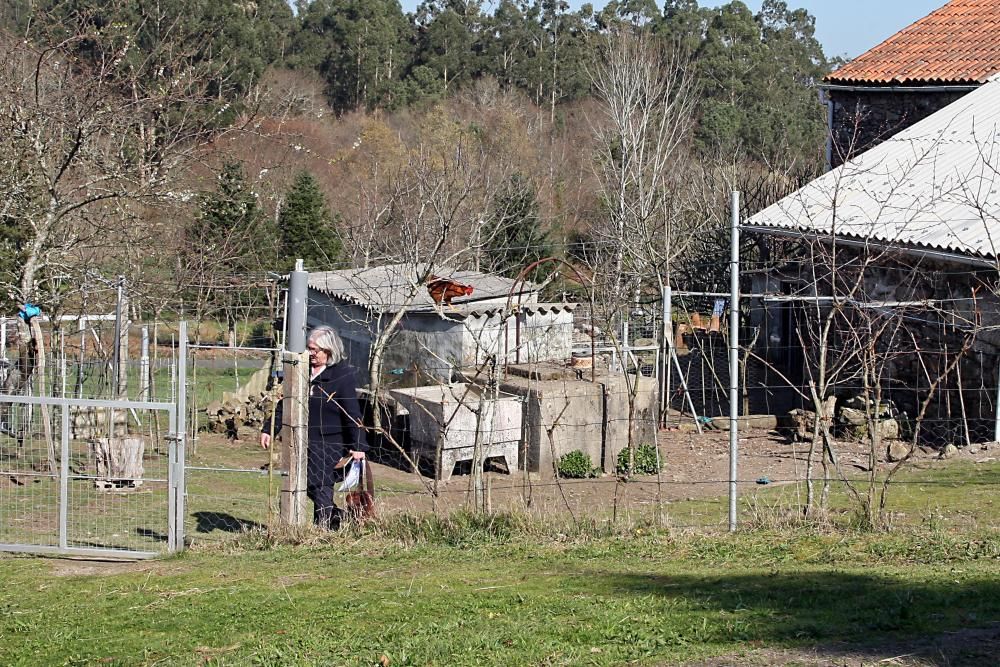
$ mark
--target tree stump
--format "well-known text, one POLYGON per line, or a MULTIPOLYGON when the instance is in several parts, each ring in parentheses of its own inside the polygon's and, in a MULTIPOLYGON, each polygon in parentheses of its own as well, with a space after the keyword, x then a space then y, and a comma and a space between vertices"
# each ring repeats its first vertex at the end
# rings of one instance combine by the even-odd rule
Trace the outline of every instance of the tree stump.
POLYGON ((91 441, 91 451, 96 462, 97 472, 95 483, 96 488, 107 490, 123 488, 137 488, 142 485, 144 472, 143 461, 145 443, 143 438, 135 437, 124 437, 122 438, 99 438, 91 441))

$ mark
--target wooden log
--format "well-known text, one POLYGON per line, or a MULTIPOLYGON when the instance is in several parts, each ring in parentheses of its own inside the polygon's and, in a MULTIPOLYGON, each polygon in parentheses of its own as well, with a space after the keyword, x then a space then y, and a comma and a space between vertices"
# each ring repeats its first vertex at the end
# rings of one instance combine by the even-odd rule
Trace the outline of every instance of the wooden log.
POLYGON ((142 485, 144 472, 143 459, 145 443, 142 437, 125 437, 123 438, 98 438, 91 441, 91 452, 95 459, 97 471, 95 486, 105 489, 126 487, 135 488, 142 485))

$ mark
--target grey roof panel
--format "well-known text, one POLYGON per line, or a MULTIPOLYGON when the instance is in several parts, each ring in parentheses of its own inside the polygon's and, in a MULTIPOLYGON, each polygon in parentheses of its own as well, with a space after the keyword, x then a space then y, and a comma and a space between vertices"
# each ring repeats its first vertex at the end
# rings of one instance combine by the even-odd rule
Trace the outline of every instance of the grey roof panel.
MULTIPOLYGON (((362 269, 309 273, 309 287, 332 297, 382 312, 396 312, 402 308, 408 310, 433 310, 436 305, 424 285, 418 284, 418 277, 426 272, 425 267, 408 264, 394 264, 362 269)), ((456 305, 477 303, 486 300, 505 299, 515 285, 514 279, 471 271, 458 271, 445 267, 435 267, 432 273, 436 276, 447 278, 472 286, 474 291, 471 296, 456 298, 452 303, 456 305)), ((534 294, 539 288, 531 282, 521 281, 514 290, 513 294, 534 294)))
POLYGON ((745 221, 747 226, 793 230, 932 249, 978 257, 997 258, 1000 254, 1000 81, 997 77, 982 87, 814 181, 745 221))

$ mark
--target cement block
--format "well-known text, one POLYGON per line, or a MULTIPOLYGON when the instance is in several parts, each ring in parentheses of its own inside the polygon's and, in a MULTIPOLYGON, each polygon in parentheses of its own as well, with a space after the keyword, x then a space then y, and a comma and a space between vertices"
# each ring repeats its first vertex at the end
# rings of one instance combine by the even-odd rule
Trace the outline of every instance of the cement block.
MULTIPOLYGON (((509 375, 501 386, 502 391, 523 397, 524 440, 522 444, 522 462, 526 471, 548 478, 554 475, 555 463, 561 456, 579 449, 606 473, 614 472, 617 454, 628 445, 629 411, 629 392, 625 377, 620 375, 598 375, 595 382, 589 381, 589 373, 584 380, 537 380, 509 375)), ((657 385, 654 379, 642 377, 639 381, 631 422, 636 443, 652 443, 657 421, 657 385)))

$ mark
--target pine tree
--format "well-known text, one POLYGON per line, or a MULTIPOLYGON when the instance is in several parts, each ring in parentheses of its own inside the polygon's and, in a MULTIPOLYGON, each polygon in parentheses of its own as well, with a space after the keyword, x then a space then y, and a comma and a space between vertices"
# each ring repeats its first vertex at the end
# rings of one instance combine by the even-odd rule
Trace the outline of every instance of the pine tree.
POLYGON ((226 162, 220 172, 216 190, 201 197, 200 213, 188 229, 187 269, 196 285, 198 316, 214 312, 215 316, 226 321, 231 344, 235 341, 235 328, 245 307, 244 284, 249 283, 248 276, 271 267, 269 255, 275 245, 273 227, 261 209, 257 197, 247 180, 242 164, 238 162, 226 162))
POLYGON ((290 269, 297 258, 303 259, 306 266, 313 268, 330 268, 340 259, 342 248, 340 241, 335 232, 333 219, 329 212, 323 195, 315 178, 308 171, 301 171, 287 193, 278 219, 282 259, 286 269, 290 269))
MULTIPOLYGON (((536 261, 553 255, 554 249, 548 232, 542 228, 536 191, 532 183, 521 174, 514 174, 505 188, 494 197, 492 218, 493 228, 486 245, 486 260, 491 270, 515 278, 525 267, 536 261)), ((529 278, 539 280, 554 269, 550 266, 543 266, 530 273, 529 278)))
POLYGON ((216 191, 203 197, 201 201, 201 214, 195 222, 192 231, 193 239, 203 254, 210 256, 213 264, 221 269, 234 274, 256 269, 253 250, 254 245, 260 241, 264 217, 256 196, 247 182, 242 164, 238 162, 227 162, 218 177, 218 185, 216 191))

